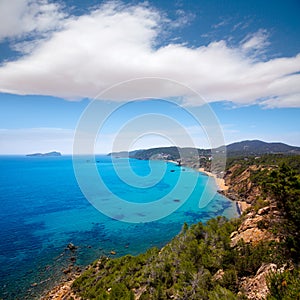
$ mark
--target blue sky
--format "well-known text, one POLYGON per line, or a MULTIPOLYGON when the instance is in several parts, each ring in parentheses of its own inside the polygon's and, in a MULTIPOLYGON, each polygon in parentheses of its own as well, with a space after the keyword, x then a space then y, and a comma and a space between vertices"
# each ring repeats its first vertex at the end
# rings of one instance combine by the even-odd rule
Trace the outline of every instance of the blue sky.
POLYGON ((99 137, 95 147, 96 152, 104 153, 113 150, 126 150, 129 144, 131 149, 167 145, 190 146, 189 142, 184 138, 177 124, 168 123, 170 118, 187 131, 195 146, 209 148, 213 135, 203 127, 203 119, 194 120, 190 115, 204 110, 203 103, 209 104, 208 114, 214 114, 217 118, 207 127, 220 126, 226 143, 249 139, 282 142, 300 147, 300 38, 299 1, 147 1, 127 1, 63 0, 59 1, 41 0, 0 0, 0 101, 0 154, 19 154, 56 150, 66 153, 72 153, 74 134, 83 114, 94 98, 98 103, 94 118, 101 117, 105 111, 112 111, 123 104, 121 109, 108 117, 104 127, 99 129, 99 137), (145 101, 145 97, 168 100, 170 104, 160 101, 145 101), (147 77, 156 78, 155 84, 138 79, 147 77), (144 100, 131 106, 123 105, 132 100, 144 100), (128 131, 119 138, 123 126, 128 131))

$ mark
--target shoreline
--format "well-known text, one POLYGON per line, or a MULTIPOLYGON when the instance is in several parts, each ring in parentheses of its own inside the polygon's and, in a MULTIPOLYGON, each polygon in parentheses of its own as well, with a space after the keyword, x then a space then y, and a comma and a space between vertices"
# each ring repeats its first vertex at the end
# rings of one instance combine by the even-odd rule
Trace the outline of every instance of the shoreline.
POLYGON ((203 173, 210 177, 213 177, 218 188, 218 191, 227 191, 229 187, 225 184, 225 180, 222 178, 217 177, 217 175, 211 172, 207 171, 203 168, 199 168, 198 171, 201 173, 203 173))
POLYGON ((78 276, 77 276, 66 280, 57 285, 52 289, 45 294, 46 295, 41 296, 40 300, 53 300, 70 299, 79 300, 82 298, 77 297, 72 290, 71 286, 72 286, 73 283, 78 276))
MULTIPOLYGON (((72 276, 72 277, 68 279, 63 281, 59 284, 55 286, 50 290, 46 291, 46 293, 39 299, 42 300, 55 300, 70 299, 78 300, 82 299, 75 294, 74 294, 71 287, 73 283, 78 276, 72 276)), ((195 170, 199 172, 203 173, 210 177, 213 177, 215 181, 216 185, 218 189, 218 192, 227 191, 229 187, 225 184, 225 180, 222 178, 217 177, 217 175, 213 173, 204 170, 204 168, 200 168, 195 170)), ((170 163, 178 166, 178 162, 176 161, 170 160, 166 160, 167 163, 170 163)), ((242 208, 240 202, 241 201, 236 201, 237 208, 238 206, 242 215, 242 208)))
MULTIPOLYGON (((225 180, 223 178, 217 177, 217 175, 211 172, 207 171, 203 168, 198 168, 197 171, 201 173, 203 173, 210 177, 213 177, 215 181, 216 185, 218 189, 218 191, 227 191, 229 187, 225 184, 225 180)), ((164 160, 168 163, 170 163, 178 166, 184 166, 184 163, 183 165, 179 165, 178 162, 179 161, 169 160, 164 160)), ((187 167, 189 167, 188 165, 187 167)))
POLYGON ((173 164, 179 166, 177 161, 171 160, 165 160, 165 162, 173 164))
MULTIPOLYGON (((219 192, 222 194, 226 196, 227 195, 223 193, 227 191, 228 191, 229 188, 230 187, 225 184, 225 180, 222 178, 217 177, 217 175, 211 172, 203 170, 205 169, 203 168, 199 168, 198 171, 205 174, 210 177, 214 178, 216 184, 219 192)), ((228 198, 231 200, 235 202, 238 215, 241 216, 246 209, 252 205, 243 201, 239 200, 235 200, 228 198)))

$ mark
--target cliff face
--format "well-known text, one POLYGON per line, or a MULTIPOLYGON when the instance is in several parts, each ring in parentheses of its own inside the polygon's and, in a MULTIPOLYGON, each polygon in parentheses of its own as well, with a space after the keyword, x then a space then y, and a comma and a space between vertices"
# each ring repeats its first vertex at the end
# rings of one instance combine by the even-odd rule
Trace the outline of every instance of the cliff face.
POLYGON ((235 247, 242 238, 245 243, 249 243, 253 245, 257 245, 261 241, 269 241, 273 240, 279 242, 279 237, 273 234, 269 229, 271 222, 274 222, 274 217, 276 214, 276 222, 278 222, 280 217, 278 215, 278 211, 273 207, 269 206, 265 206, 256 212, 253 208, 243 217, 243 222, 239 227, 237 231, 232 232, 231 236, 231 246, 235 247), (273 211, 270 210, 273 209, 273 211))
MULTIPOLYGON (((283 221, 283 217, 277 206, 276 202, 269 198, 263 201, 263 191, 260 185, 254 182, 253 175, 266 170, 271 170, 260 166, 254 165, 249 166, 241 172, 241 165, 237 164, 230 168, 225 175, 225 182, 229 187, 225 194, 230 198, 240 201, 241 204, 246 203, 248 204, 247 208, 242 217, 242 222, 237 231, 231 232, 231 247, 238 247, 238 243, 243 240, 247 244, 256 245, 263 241, 280 241, 280 236, 273 233, 270 229, 275 223, 279 224, 283 221)), ((255 300, 260 300, 265 299, 269 291, 267 286, 266 277, 272 272, 281 271, 276 264, 271 262, 267 264, 263 263, 257 271, 255 275, 240 278, 239 283, 239 290, 245 294, 248 299, 255 300)))
POLYGON ((233 248, 242 238, 247 243, 256 244, 263 240, 278 240, 278 237, 274 236, 269 229, 271 225, 277 222, 278 223, 281 217, 281 214, 277 207, 276 202, 269 198, 263 200, 264 197, 262 187, 258 183, 253 180, 253 176, 260 172, 269 171, 270 168, 266 169, 265 167, 254 165, 249 166, 244 170, 241 171, 242 166, 240 164, 236 164, 227 171, 224 177, 225 182, 228 187, 228 190, 223 192, 226 196, 234 200, 239 201, 242 212, 245 211, 242 223, 237 231, 236 231, 231 234, 232 244, 233 248))
POLYGON ((224 178, 225 184, 229 186, 226 196, 234 200, 242 200, 250 204, 261 196, 262 192, 260 187, 251 180, 251 175, 262 170, 264 168, 254 165, 250 166, 243 171, 239 175, 240 169, 243 167, 239 164, 236 164, 229 169, 225 174, 224 178))
MULTIPOLYGON (((255 246, 262 242, 272 241, 279 242, 281 239, 270 231, 271 222, 280 222, 281 216, 275 205, 273 206, 267 205, 267 206, 260 208, 257 212, 252 205, 247 213, 242 217, 243 220, 237 231, 232 232, 231 237, 231 247, 238 248, 239 242, 242 241, 247 244, 255 246)), ((257 271, 255 275, 249 276, 245 276, 239 279, 239 289, 248 299, 255 300, 264 300, 269 292, 266 279, 270 272, 275 272, 279 271, 277 264, 270 262, 272 263, 263 263, 257 271)))
POLYGON ((233 232, 231 236, 232 242, 232 246, 235 246, 240 239, 242 239, 247 243, 257 244, 260 240, 278 240, 279 237, 273 235, 269 229, 276 223, 280 223, 282 220, 282 214, 278 208, 276 201, 264 195, 261 185, 255 181, 253 177, 257 174, 270 171, 271 167, 266 168, 261 166, 253 165, 248 166, 246 169, 241 171, 241 164, 236 164, 227 171, 224 177, 225 182, 229 189, 223 193, 231 199, 239 201, 241 207, 248 207, 245 211, 242 223, 237 231, 233 232))

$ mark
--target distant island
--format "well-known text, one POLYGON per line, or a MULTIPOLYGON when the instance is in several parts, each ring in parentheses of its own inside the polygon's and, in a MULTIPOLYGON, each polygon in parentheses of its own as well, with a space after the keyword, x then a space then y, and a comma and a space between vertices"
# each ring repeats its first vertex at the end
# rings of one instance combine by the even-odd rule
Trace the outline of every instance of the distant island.
POLYGON ((52 152, 44 153, 38 153, 28 154, 25 156, 34 157, 54 157, 61 156, 63 155, 59 152, 53 151, 52 152))

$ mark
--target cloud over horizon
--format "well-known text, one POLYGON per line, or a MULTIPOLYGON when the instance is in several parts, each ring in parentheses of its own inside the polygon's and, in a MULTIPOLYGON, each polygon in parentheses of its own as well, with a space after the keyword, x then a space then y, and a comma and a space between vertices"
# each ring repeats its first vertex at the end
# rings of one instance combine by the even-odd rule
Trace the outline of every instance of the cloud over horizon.
MULTIPOLYGON (((182 44, 171 43, 159 47, 159 41, 170 22, 162 13, 146 5, 126 6, 116 2, 109 2, 92 11, 88 14, 77 17, 69 16, 60 11, 60 7, 41 0, 38 7, 33 5, 33 1, 22 1, 23 9, 29 17, 13 18, 10 22, 12 30, 8 29, 0 31, 0 39, 36 32, 53 31, 39 42, 34 41, 31 49, 27 42, 23 47, 24 56, 16 60, 3 63, 0 67, 0 92, 19 94, 52 95, 75 101, 84 97, 93 98, 101 91, 120 82, 137 78, 150 77, 167 78, 188 86, 200 93, 209 102, 227 100, 242 106, 257 103, 267 107, 300 107, 300 53, 293 57, 284 57, 265 60, 260 60, 260 55, 269 44, 267 32, 263 29, 248 35, 237 47, 230 47, 225 40, 213 41, 209 44, 195 48, 182 44), (28 19, 33 18, 40 21, 30 25, 28 19), (39 9, 43 11, 42 18, 37 18, 39 9), (52 19, 53 26, 48 25, 52 19), (24 3, 28 3, 25 10, 24 3), (25 21, 26 26, 21 27, 25 21)), ((186 94, 186 89, 167 90, 163 83, 155 92, 156 97, 184 97, 186 104, 197 105, 192 96, 186 94)), ((134 97, 134 91, 129 94, 119 89, 114 93, 110 93, 110 100, 122 101, 134 97)), ((14 11, 18 11, 16 2, 14 0, 14 11)), ((22 52, 22 44, 17 47, 22 52)))

